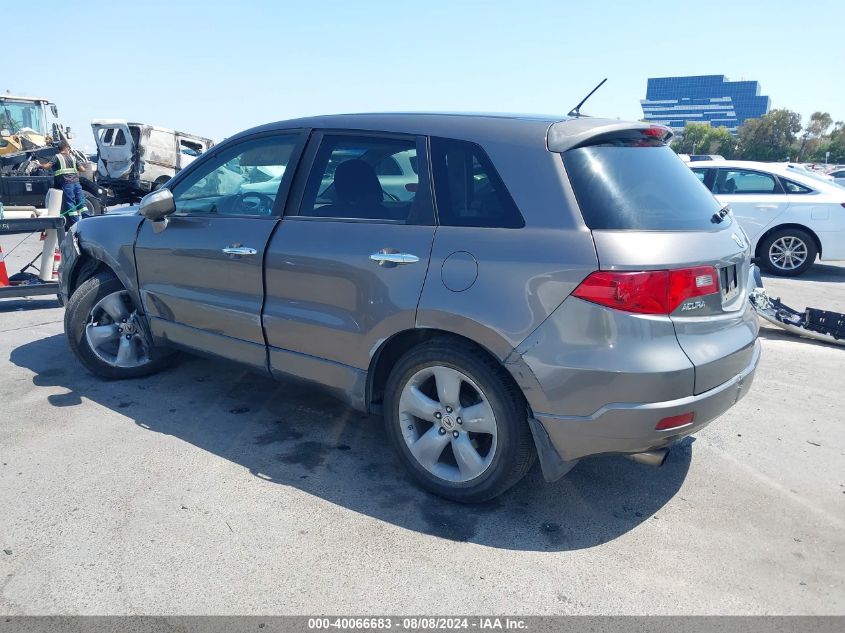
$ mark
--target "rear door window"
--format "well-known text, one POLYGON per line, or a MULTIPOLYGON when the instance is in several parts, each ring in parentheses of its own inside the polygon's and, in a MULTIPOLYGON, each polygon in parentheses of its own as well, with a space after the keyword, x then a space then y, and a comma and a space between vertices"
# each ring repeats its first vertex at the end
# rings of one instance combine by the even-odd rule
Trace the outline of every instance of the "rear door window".
POLYGON ((524 226, 523 218, 486 153, 476 144, 448 139, 431 138, 432 163, 438 216, 440 225, 471 227, 519 228, 524 226))
POLYGON ((420 176, 411 168, 411 159, 416 160, 422 140, 415 137, 373 136, 338 134, 325 134, 319 144, 305 188, 299 212, 299 216, 353 220, 381 221, 408 224, 433 224, 433 212, 427 182, 420 183, 420 176))
POLYGON ((755 194, 776 194, 783 193, 777 181, 774 176, 760 172, 741 169, 719 169, 713 193, 732 195, 755 194))
POLYGON ((699 178, 670 148, 661 142, 644 139, 620 139, 568 150, 563 155, 564 165, 586 224, 591 229, 664 231, 705 230, 725 229, 731 222, 714 223, 712 217, 720 210, 720 205, 699 178))

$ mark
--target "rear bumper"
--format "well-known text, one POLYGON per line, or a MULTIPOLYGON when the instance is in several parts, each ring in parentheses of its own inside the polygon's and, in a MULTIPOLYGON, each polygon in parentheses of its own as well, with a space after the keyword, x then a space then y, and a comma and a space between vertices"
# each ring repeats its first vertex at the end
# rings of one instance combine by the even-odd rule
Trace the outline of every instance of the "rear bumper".
POLYGON ((755 341, 750 363, 737 375, 717 387, 697 395, 667 401, 646 403, 616 403, 605 405, 588 416, 572 416, 536 414, 532 426, 546 476, 569 469, 561 466, 585 456, 607 453, 635 453, 668 446, 679 439, 697 431, 728 410, 747 393, 752 383, 760 358, 761 347, 759 341, 755 341), (662 418, 694 412, 694 421, 685 427, 656 432, 655 427, 662 418), (542 455, 544 443, 554 454, 542 455))

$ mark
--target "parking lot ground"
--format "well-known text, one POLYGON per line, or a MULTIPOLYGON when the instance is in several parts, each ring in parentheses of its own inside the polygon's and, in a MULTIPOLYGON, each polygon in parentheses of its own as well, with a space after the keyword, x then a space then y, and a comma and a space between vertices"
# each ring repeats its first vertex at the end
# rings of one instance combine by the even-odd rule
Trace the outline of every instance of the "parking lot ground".
MULTIPOLYGON (((148 379, 106 383, 86 373, 71 355, 62 333, 63 310, 51 298, 0 301, 0 614, 433 614, 503 613, 524 614, 845 614, 845 349, 804 341, 766 326, 762 332, 763 356, 751 393, 729 413, 673 450, 664 468, 655 470, 612 455, 582 461, 564 480, 545 484, 537 468, 503 497, 481 506, 460 506, 426 494, 413 486, 393 455, 378 420, 351 411, 316 390, 278 383, 226 363, 186 357, 171 369, 148 379)), ((770 292, 799 309, 809 305, 845 312, 845 265, 816 265, 809 276, 794 280, 765 279, 770 292)))

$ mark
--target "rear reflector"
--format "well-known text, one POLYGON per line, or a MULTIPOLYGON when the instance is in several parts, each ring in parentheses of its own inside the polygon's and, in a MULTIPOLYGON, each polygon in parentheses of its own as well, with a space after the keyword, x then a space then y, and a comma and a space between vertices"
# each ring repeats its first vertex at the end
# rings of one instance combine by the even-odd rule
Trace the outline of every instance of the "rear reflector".
POLYGON ((689 425, 694 421, 694 412, 687 413, 665 418, 659 421, 654 430, 669 430, 689 425))
POLYGON ((592 273, 572 292, 576 297, 608 307, 630 312, 646 314, 671 314, 687 299, 718 293, 718 278, 715 267, 709 266, 676 270, 627 272, 601 271, 592 273))

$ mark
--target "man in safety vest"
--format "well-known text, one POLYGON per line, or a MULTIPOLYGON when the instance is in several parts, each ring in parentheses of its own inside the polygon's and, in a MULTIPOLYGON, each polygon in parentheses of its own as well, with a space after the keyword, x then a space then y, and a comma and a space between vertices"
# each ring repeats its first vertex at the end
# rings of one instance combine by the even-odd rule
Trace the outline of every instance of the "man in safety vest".
POLYGON ((76 160, 71 153, 70 145, 63 141, 60 147, 60 151, 51 163, 39 163, 43 169, 52 169, 55 177, 55 187, 63 190, 63 205, 61 215, 66 218, 67 229, 77 222, 83 212, 87 212, 87 202, 79 181, 78 172, 84 172, 86 167, 77 164, 76 160))

